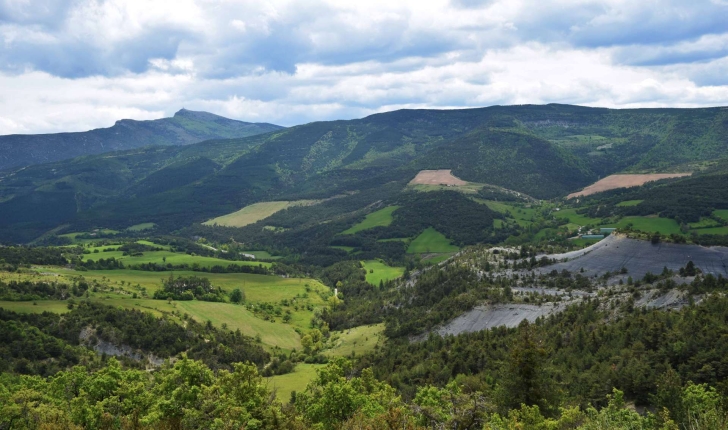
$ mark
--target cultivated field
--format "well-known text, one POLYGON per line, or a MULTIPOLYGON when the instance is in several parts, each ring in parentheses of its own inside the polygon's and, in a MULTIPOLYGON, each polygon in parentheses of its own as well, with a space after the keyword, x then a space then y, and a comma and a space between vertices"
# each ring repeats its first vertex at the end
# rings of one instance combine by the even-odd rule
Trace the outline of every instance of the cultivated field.
POLYGON ((672 174, 617 174, 608 176, 585 188, 581 191, 570 194, 566 198, 572 198, 580 196, 586 196, 613 189, 634 187, 643 185, 648 182, 664 179, 682 177, 691 175, 691 173, 676 173, 672 174))
POLYGON ((421 170, 409 183, 409 185, 446 185, 463 186, 468 184, 468 182, 462 180, 452 175, 451 170, 447 169, 448 170, 421 170))
POLYGON ((235 212, 208 220, 202 224, 212 226, 243 227, 264 219, 282 210, 290 207, 317 204, 318 200, 299 200, 297 201, 286 201, 264 202, 256 203, 245 207, 235 212))
POLYGON ((360 262, 366 272, 366 281, 371 284, 377 286, 379 285, 380 281, 386 281, 400 277, 404 274, 405 268, 403 267, 391 267, 378 260, 369 260, 360 262))
POLYGON ((364 220, 341 233, 342 234, 353 234, 363 230, 369 229, 382 226, 385 227, 391 224, 393 220, 393 212, 399 208, 399 206, 389 206, 366 215, 364 220))

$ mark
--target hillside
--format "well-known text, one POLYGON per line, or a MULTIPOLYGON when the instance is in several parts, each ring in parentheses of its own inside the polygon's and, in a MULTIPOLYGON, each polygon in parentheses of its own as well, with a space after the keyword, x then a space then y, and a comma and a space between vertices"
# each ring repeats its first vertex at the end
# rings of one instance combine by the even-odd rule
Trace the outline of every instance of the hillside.
MULTIPOLYGON (((269 201, 321 200, 356 193, 371 197, 350 199, 351 205, 331 217, 348 217, 380 200, 394 198, 420 170, 444 169, 476 188, 488 183, 541 199, 560 198, 609 174, 620 172, 698 172, 728 149, 728 134, 723 131, 723 108, 689 109, 640 109, 618 110, 562 105, 526 105, 457 110, 400 110, 347 121, 316 122, 264 134, 236 139, 220 139, 182 146, 143 148, 33 166, 0 178, 0 214, 7 214, 0 226, 0 240, 25 243, 62 224, 80 232, 98 226, 122 229, 140 223, 153 223, 168 232, 238 211, 253 203, 269 201), (689 124, 700 124, 700 133, 678 134, 689 124), (366 190, 389 190, 378 193, 366 194, 366 190)), ((307 213, 305 207, 290 210, 307 213)))
POLYGON ((126 119, 117 121, 112 127, 96 129, 84 132, 31 135, 12 135, 0 136, 0 170, 73 158, 80 156, 130 149, 153 145, 185 145, 212 139, 222 139, 239 138, 278 130, 283 127, 265 123, 250 123, 229 119, 209 113, 181 109, 173 117, 147 121, 139 121, 126 119))

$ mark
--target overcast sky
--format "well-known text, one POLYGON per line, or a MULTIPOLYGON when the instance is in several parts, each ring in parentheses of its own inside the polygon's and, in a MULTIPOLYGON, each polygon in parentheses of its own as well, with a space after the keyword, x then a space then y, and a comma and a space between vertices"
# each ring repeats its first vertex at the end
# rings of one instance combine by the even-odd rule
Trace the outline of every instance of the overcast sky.
POLYGON ((317 120, 348 119, 401 108, 445 108, 551 102, 610 107, 687 107, 728 105, 728 0, 628 1, 369 0, 307 1, 139 0, 0 0, 0 134, 77 131, 110 126, 120 118, 151 119, 169 116, 181 108, 207 111, 239 120, 293 125, 317 120))

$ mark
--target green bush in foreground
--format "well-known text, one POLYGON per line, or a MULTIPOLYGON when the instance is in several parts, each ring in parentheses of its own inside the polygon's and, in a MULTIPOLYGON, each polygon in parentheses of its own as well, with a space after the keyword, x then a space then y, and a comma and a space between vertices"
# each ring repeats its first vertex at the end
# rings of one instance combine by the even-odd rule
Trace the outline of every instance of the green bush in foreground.
POLYGON ((545 418, 537 406, 522 405, 504 415, 494 412, 493 402, 480 392, 468 392, 454 381, 443 388, 431 386, 420 387, 412 403, 405 403, 392 387, 375 379, 368 368, 355 377, 350 362, 337 358, 321 370, 305 391, 292 397, 293 404, 282 405, 268 389, 265 381, 254 364, 236 363, 231 370, 212 371, 204 363, 184 357, 154 373, 133 369, 125 369, 112 357, 100 371, 90 372, 81 365, 48 378, 2 374, 0 383, 0 428, 29 429, 68 429, 91 428, 118 429, 338 429, 469 429, 502 430, 528 429, 541 430, 579 429, 588 430, 615 429, 682 430, 728 429, 728 420, 719 396, 712 387, 689 383, 676 391, 676 411, 662 410, 641 415, 626 406, 622 392, 615 390, 608 398, 608 405, 599 411, 593 408, 562 407, 557 418, 545 418), (683 416, 684 420, 677 423, 671 416, 683 416))

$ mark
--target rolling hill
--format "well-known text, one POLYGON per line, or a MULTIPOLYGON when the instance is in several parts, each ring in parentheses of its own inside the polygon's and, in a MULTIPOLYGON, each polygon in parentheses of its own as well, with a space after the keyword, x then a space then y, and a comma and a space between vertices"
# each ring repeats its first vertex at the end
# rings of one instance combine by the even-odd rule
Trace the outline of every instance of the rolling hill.
POLYGON ((280 126, 264 123, 250 123, 229 119, 209 113, 181 109, 173 117, 147 121, 139 121, 127 119, 117 121, 112 127, 96 129, 83 132, 30 135, 12 135, 0 136, 0 170, 73 158, 78 156, 102 153, 154 145, 185 145, 211 139, 225 139, 245 137, 282 129, 280 126))

